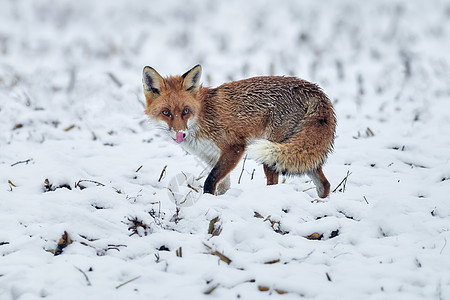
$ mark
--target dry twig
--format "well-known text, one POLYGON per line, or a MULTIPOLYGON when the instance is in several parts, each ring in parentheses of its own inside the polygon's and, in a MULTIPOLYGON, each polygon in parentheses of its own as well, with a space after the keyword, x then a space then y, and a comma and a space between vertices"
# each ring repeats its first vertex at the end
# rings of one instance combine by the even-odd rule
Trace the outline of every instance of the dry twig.
POLYGON ((220 284, 217 284, 213 286, 204 292, 205 295, 209 295, 210 294, 218 287, 219 287, 220 284))
POLYGON ((238 184, 242 183, 241 182, 241 180, 245 167, 246 160, 247 158, 247 153, 246 156, 244 158, 242 169, 238 180, 238 184))
POLYGON ((142 276, 138 276, 136 277, 131 279, 115 287, 117 289, 118 289, 123 286, 136 280, 140 278, 142 276))
POLYGON ((161 181, 166 171, 167 165, 165 165, 162 170, 159 178, 158 181, 159 183, 161 181))
POLYGON ((24 163, 28 164, 28 163, 34 159, 31 158, 23 161, 19 161, 15 163, 11 164, 11 168, 12 167, 16 165, 24 163))
POLYGON ((353 172, 347 171, 347 175, 344 178, 332 192, 334 193, 342 184, 344 184, 342 192, 345 192, 345 186, 348 178, 352 173, 353 172))

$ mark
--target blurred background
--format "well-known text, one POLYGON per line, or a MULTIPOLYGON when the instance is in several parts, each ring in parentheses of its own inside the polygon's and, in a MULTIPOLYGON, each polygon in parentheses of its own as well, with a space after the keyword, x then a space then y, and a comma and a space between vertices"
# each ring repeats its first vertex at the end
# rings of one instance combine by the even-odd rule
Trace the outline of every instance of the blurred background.
POLYGON ((69 112, 69 118, 84 120, 94 131, 100 115, 107 122, 107 115, 117 113, 124 116, 124 123, 130 115, 142 118, 143 102, 140 73, 145 65, 153 66, 163 76, 181 74, 199 62, 203 67, 203 85, 216 86, 224 82, 259 75, 279 75, 296 76, 318 83, 334 102, 339 118, 370 118, 374 111, 380 111, 385 119, 397 116, 400 110, 406 110, 407 114, 402 114, 403 122, 411 122, 424 117, 437 98, 450 98, 450 59, 448 54, 450 47, 450 3, 446 1, 329 1, 220 1, 187 0, 182 2, 174 1, 81 0, 77 1, 23 0, 0 0, 0 129, 3 143, 10 141, 12 128, 43 122, 50 128, 61 123, 66 127, 76 121, 59 120, 55 115, 69 112))

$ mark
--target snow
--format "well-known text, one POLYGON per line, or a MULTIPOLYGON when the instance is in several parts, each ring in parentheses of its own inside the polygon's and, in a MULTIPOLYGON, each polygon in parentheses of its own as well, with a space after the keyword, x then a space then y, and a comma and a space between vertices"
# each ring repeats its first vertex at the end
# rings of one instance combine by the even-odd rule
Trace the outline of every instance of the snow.
POLYGON ((313 1, 159 1, 98 1, 0 0, 0 299, 206 299, 425 299, 450 299, 450 164, 449 160, 450 138, 450 4, 446 1, 313 1), (181 74, 200 62, 203 68, 202 84, 209 86, 257 75, 292 75, 318 83, 334 102, 338 123, 335 149, 323 170, 335 190, 328 198, 320 201, 308 177, 287 177, 282 185, 266 186, 262 167, 250 160, 242 161, 231 174, 232 189, 222 196, 196 194, 194 205, 176 207, 168 189, 171 179, 182 173, 205 177, 204 165, 165 137, 146 120, 141 80, 143 66, 150 65, 163 75, 181 74), (73 241, 58 256, 52 254, 65 230, 73 241), (207 233, 211 221, 217 217, 214 235, 207 233), (230 265, 212 253, 222 254, 231 260, 230 265), (305 238, 315 233, 321 240, 305 238), (132 220, 142 222, 134 230, 132 220))

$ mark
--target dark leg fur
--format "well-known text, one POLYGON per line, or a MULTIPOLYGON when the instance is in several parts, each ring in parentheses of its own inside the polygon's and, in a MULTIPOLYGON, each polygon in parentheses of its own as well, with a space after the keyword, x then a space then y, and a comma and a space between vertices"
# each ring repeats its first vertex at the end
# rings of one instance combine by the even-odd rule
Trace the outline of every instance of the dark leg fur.
POLYGON ((235 145, 222 151, 218 161, 208 176, 205 182, 204 187, 204 193, 215 194, 217 184, 228 174, 234 169, 243 155, 245 151, 245 145, 235 145))

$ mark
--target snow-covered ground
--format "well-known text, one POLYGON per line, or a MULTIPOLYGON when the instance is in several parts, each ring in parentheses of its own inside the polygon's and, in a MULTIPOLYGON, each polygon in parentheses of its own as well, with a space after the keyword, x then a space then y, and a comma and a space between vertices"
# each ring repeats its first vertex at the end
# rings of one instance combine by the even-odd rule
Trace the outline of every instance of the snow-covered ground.
POLYGON ((198 0, 172 1, 101 1, 0 0, 0 299, 270 299, 450 299, 450 3, 446 1, 202 1, 198 0), (141 82, 142 67, 149 64, 163 75, 181 74, 200 62, 203 67, 203 84, 209 86, 257 75, 294 75, 320 84, 334 103, 338 121, 335 149, 323 170, 336 190, 326 200, 318 200, 313 184, 306 177, 286 178, 284 184, 266 187, 262 167, 251 161, 242 162, 232 173, 232 189, 223 196, 200 195, 195 205, 176 207, 167 189, 172 178, 184 172, 198 176, 205 170, 201 163, 151 127, 146 120, 141 82), (66 230, 72 242, 56 257, 52 252, 66 230))

